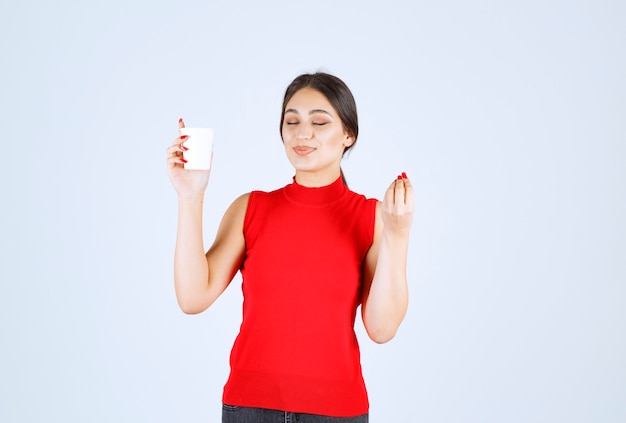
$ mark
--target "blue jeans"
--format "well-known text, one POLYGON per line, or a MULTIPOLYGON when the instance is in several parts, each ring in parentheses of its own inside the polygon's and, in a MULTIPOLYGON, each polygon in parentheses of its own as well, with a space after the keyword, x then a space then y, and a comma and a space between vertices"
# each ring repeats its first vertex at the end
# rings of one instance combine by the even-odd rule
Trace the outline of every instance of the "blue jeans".
POLYGON ((224 403, 222 413, 222 423, 368 423, 368 414, 354 417, 343 418, 301 413, 297 413, 259 408, 253 408, 227 405, 224 403))

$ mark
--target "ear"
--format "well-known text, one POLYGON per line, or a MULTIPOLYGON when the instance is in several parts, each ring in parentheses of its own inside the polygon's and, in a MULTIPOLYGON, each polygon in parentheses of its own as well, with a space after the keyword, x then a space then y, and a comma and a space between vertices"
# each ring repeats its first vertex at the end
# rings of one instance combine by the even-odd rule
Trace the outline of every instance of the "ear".
POLYGON ((345 139, 343 144, 345 148, 351 147, 354 143, 354 136, 350 134, 346 134, 345 139))

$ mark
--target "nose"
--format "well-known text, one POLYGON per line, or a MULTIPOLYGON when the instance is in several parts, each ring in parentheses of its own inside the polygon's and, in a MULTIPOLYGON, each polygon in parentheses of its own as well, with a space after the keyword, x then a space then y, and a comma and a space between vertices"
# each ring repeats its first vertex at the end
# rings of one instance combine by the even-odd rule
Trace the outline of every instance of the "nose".
POLYGON ((307 140, 311 138, 312 136, 312 132, 311 128, 306 125, 300 125, 296 134, 296 138, 298 139, 307 140))

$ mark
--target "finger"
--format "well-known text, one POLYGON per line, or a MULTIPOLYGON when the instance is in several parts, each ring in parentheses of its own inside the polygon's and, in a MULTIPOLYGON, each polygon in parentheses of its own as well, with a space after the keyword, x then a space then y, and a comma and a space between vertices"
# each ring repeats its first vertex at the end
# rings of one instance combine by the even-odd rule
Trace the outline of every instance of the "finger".
POLYGON ((182 118, 179 118, 178 127, 179 134, 180 134, 180 130, 183 128, 185 128, 185 126, 184 122, 182 118))
POLYGON ((183 157, 183 152, 180 148, 180 146, 173 146, 167 149, 167 158, 179 157, 183 157))
POLYGON ((414 190, 412 185, 409 179, 405 177, 404 181, 405 193, 405 203, 409 211, 413 211, 414 201, 414 190))
MULTIPOLYGON (((178 146, 182 146, 182 144, 190 137, 187 135, 181 135, 175 139, 169 148, 171 147, 178 146)), ((184 148, 183 151, 186 151, 184 148)))
POLYGON ((168 157, 167 162, 169 167, 176 167, 174 166, 179 165, 181 166, 188 162, 181 156, 170 156, 172 157, 168 157))
POLYGON ((384 197, 383 202, 384 205, 393 206, 394 202, 396 181, 394 180, 389 186, 385 193, 384 197))
POLYGON ((183 143, 185 139, 181 137, 180 137, 175 140, 173 144, 166 149, 167 156, 170 156, 176 153, 181 153, 189 150, 187 147, 182 144, 183 143))
POLYGON ((404 205, 405 203, 405 188, 404 179, 400 175, 396 181, 395 180, 394 197, 394 204, 399 205, 404 205))
POLYGON ((187 141, 189 137, 188 135, 182 135, 178 137, 179 142, 178 144, 182 152, 183 151, 188 151, 186 150, 190 149, 183 145, 185 141, 187 141))
POLYGON ((168 161, 174 159, 174 160, 183 157, 182 152, 176 151, 168 151, 167 158, 168 161))
POLYGON ((403 201, 404 205, 408 204, 407 201, 408 196, 410 195, 412 201, 412 186, 406 172, 402 172, 398 177, 398 179, 402 179, 403 183, 404 191, 404 197, 403 201))

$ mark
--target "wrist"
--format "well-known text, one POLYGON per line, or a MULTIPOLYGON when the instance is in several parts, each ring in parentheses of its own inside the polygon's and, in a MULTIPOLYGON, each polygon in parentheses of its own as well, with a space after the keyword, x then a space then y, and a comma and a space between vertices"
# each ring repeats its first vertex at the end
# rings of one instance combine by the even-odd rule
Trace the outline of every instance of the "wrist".
POLYGON ((178 194, 178 199, 179 205, 187 205, 191 206, 201 204, 202 206, 204 199, 204 192, 200 192, 198 193, 194 193, 178 194))
POLYGON ((381 237, 385 242, 393 245, 404 246, 408 245, 409 239, 409 229, 390 229, 384 226, 381 237))

